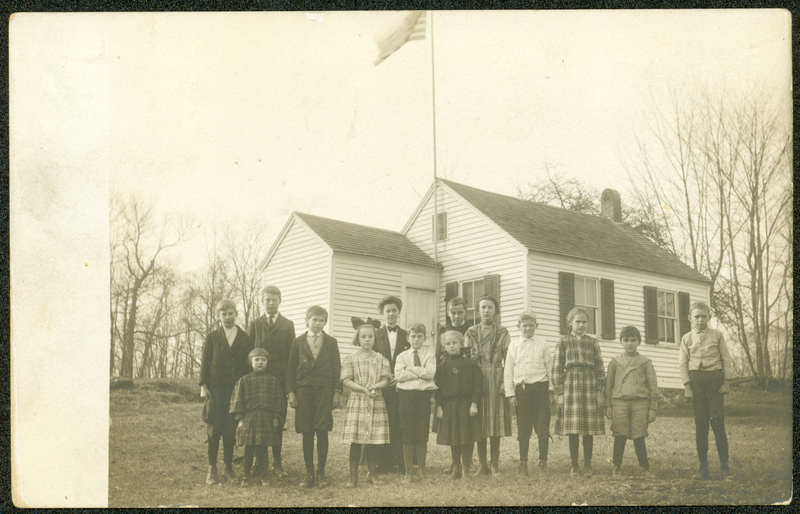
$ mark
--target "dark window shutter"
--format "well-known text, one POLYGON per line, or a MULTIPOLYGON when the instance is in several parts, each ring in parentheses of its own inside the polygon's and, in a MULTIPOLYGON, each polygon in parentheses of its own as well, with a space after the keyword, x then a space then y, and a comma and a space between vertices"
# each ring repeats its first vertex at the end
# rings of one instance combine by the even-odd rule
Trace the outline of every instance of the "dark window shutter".
POLYGON ((645 324, 645 343, 650 344, 658 344, 658 339, 657 288, 649 286, 644 286, 644 302, 645 324))
POLYGON ((439 212, 435 221, 433 215, 431 217, 431 226, 432 240, 438 241, 447 240, 447 212, 439 212), (438 239, 434 238, 438 232, 438 239))
POLYGON ((500 302, 500 275, 496 274, 491 275, 486 275, 484 278, 485 289, 485 293, 492 296, 500 302))
POLYGON ((686 292, 679 292, 678 295, 679 319, 680 331, 680 337, 678 343, 682 337, 691 330, 690 313, 690 294, 686 292))
POLYGON ((445 306, 445 310, 446 324, 449 325, 450 323, 449 313, 447 309, 447 305, 450 300, 458 295, 458 282, 456 281, 446 283, 445 288, 445 300, 444 298, 445 306))
POLYGON ((559 298, 561 325, 561 334, 565 335, 570 333, 570 328, 567 321, 567 316, 569 312, 574 306, 575 299, 574 298, 574 274, 566 272, 559 272, 559 298))
POLYGON ((601 287, 601 304, 602 332, 601 337, 605 340, 614 340, 616 332, 615 327, 615 309, 614 286, 614 281, 607 279, 601 279, 600 283, 601 287))

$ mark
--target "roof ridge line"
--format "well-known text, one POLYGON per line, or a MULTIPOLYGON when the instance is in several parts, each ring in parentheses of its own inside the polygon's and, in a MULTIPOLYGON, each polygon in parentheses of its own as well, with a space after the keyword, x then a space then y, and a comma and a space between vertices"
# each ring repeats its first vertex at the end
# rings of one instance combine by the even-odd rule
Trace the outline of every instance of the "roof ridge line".
POLYGON ((600 219, 610 221, 616 224, 614 221, 601 215, 592 214, 568 209, 547 204, 548 203, 537 202, 500 193, 489 191, 472 186, 452 181, 445 179, 441 179, 443 182, 471 189, 481 193, 488 194, 526 203, 560 211, 572 213, 583 216, 588 216, 596 219, 600 219))

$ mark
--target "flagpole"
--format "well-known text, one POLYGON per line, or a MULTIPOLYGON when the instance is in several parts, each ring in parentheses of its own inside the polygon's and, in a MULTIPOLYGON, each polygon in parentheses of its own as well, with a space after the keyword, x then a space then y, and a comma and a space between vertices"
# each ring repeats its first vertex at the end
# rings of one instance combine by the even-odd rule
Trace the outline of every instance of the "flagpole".
MULTIPOLYGON (((434 38, 433 11, 430 11, 431 49, 431 68, 432 90, 432 108, 433 148, 434 206, 433 226, 434 238, 434 264, 439 265, 438 252, 438 187, 436 145, 436 126, 435 103, 435 83, 434 50, 434 38)), ((434 325, 433 330, 434 349, 439 336, 438 296, 438 292, 440 285, 440 274, 437 272, 437 305, 434 325)), ((445 304, 445 312, 447 307, 445 304)))
POLYGON ((438 264, 439 261, 438 256, 438 189, 437 164, 436 153, 436 125, 435 102, 435 79, 434 56, 434 38, 433 11, 430 11, 431 47, 432 104, 433 146, 433 166, 434 188, 434 216, 433 220, 434 242, 434 263, 438 264))

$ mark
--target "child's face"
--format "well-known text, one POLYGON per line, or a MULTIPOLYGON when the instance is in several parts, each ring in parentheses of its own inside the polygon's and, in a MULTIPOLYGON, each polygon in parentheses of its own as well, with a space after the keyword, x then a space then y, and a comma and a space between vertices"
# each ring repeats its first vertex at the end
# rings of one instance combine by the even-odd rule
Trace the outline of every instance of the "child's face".
POLYGON ((444 343, 445 349, 448 355, 455 356, 459 354, 461 348, 461 344, 458 338, 452 335, 445 337, 444 343))
POLYGON ((584 334, 586 331, 588 321, 587 317, 583 314, 578 314, 574 316, 571 324, 571 328, 573 333, 579 336, 584 334))
POLYGON ((638 346, 639 346, 640 342, 638 338, 630 336, 628 336, 621 339, 621 344, 625 351, 627 355, 631 356, 636 355, 638 346))
POLYGON ((218 317, 223 326, 228 329, 233 328, 237 315, 237 311, 233 308, 226 308, 226 309, 218 311, 218 317))
POLYGON ((457 305, 453 305, 449 310, 450 317, 453 325, 458 326, 462 325, 465 321, 466 315, 466 310, 464 305, 459 304, 457 305))
POLYGON ((262 299, 262 303, 265 310, 268 316, 273 316, 277 314, 281 299, 278 295, 268 293, 263 295, 262 299))
POLYGON ((704 309, 694 309, 691 313, 690 318, 691 324, 693 328, 699 331, 705 330, 707 328, 709 319, 709 313, 704 309))
POLYGON ((538 326, 536 322, 532 320, 525 319, 519 323, 519 329, 521 333, 524 338, 529 339, 534 337, 535 331, 538 326))
POLYGON ((409 341, 411 346, 413 350, 418 350, 422 347, 425 340, 425 335, 420 332, 410 332, 408 338, 409 336, 409 341))
POLYGON ((481 300, 479 303, 479 310, 482 322, 487 323, 492 323, 495 313, 495 307, 494 303, 490 300, 481 300))
POLYGON ((386 324, 391 326, 396 325, 399 317, 400 311, 398 307, 394 304, 388 304, 384 306, 383 313, 385 317, 386 324))
POLYGON ((259 356, 254 356, 252 359, 252 367, 254 371, 264 371, 267 367, 268 361, 267 357, 259 356))
POLYGON ((375 334, 374 329, 367 327, 361 327, 359 330, 359 344, 362 349, 367 350, 372 350, 374 345, 375 339, 375 334))
POLYGON ((307 319, 307 323, 308 329, 312 332, 317 333, 321 332, 327 322, 326 318, 320 315, 314 315, 307 319))

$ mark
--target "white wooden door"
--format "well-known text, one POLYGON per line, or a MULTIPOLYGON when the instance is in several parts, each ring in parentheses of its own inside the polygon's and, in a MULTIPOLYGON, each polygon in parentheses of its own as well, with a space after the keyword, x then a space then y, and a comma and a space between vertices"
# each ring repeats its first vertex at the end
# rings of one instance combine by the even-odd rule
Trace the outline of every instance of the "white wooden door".
POLYGON ((428 336, 424 346, 429 348, 432 347, 432 335, 435 327, 436 313, 436 292, 433 290, 405 287, 405 296, 406 299, 403 311, 405 317, 403 327, 407 330, 410 325, 416 323, 421 323, 425 325, 428 336))

